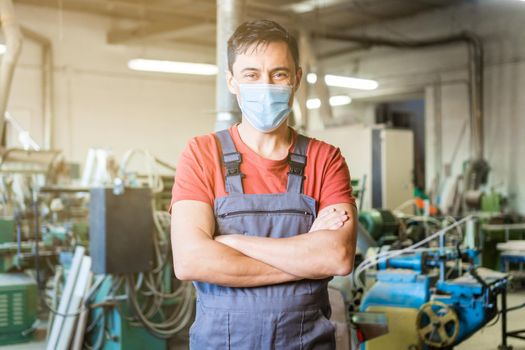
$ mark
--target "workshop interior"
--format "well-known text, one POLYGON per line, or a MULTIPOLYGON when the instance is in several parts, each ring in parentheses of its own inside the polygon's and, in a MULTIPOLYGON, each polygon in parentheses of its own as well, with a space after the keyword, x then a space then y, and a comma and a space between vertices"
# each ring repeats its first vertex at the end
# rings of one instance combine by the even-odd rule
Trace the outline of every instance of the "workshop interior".
POLYGON ((330 280, 329 291, 337 350, 525 349, 525 4, 521 0, 0 0, 0 349, 150 350, 189 349, 189 329, 195 318, 196 289, 191 282, 177 280, 173 267, 169 210, 178 159, 190 138, 226 128, 241 120, 238 104, 225 85, 227 40, 242 22, 270 18, 297 36, 303 77, 288 122, 296 131, 337 146, 347 161, 358 209, 357 245, 353 272, 330 280))

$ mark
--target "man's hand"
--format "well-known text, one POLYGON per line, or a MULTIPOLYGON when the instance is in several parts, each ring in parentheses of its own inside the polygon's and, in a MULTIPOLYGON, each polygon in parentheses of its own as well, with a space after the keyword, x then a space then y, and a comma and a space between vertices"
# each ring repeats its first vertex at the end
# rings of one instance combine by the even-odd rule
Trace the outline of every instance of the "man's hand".
POLYGON ((309 232, 312 232, 322 230, 335 230, 341 228, 348 219, 347 211, 339 209, 333 207, 326 210, 322 211, 313 224, 309 232))

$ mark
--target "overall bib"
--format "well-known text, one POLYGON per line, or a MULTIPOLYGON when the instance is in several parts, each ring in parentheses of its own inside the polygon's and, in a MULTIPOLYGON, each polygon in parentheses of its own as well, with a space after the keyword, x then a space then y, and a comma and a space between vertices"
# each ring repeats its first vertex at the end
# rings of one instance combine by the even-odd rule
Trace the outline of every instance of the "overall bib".
MULTIPOLYGON (((201 282, 195 282, 197 293, 196 319, 190 330, 190 346, 191 350, 220 349, 246 350, 273 349, 335 349, 335 329, 329 320, 331 312, 327 290, 328 279, 321 280, 305 280, 261 287, 241 288, 233 288, 201 282)), ((217 225, 217 234, 240 234, 252 236, 283 238, 308 232, 316 216, 316 204, 314 199, 303 194, 304 168, 306 164, 306 150, 310 139, 298 134, 293 152, 288 157, 290 169, 288 176, 287 192, 275 194, 244 194, 240 170, 241 156, 237 151, 228 130, 224 130, 217 133, 223 152, 222 156, 226 171, 225 186, 229 195, 215 199, 214 208, 217 225)))

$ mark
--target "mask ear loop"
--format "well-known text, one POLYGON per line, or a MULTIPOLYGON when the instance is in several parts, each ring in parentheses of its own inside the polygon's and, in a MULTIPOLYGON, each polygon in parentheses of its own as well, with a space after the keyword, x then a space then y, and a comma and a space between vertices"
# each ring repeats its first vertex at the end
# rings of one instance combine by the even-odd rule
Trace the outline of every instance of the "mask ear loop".
POLYGON ((292 93, 295 93, 296 91, 295 86, 296 86, 295 82, 296 84, 297 78, 295 74, 293 77, 293 84, 291 81, 288 85, 288 87, 289 85, 292 91, 292 93))
POLYGON ((241 105, 240 100, 240 86, 238 81, 232 76, 232 84, 235 88, 236 87, 238 94, 235 95, 236 97, 237 102, 240 108, 241 105))
POLYGON ((232 85, 234 85, 239 93, 240 93, 240 88, 239 83, 232 75, 232 85))

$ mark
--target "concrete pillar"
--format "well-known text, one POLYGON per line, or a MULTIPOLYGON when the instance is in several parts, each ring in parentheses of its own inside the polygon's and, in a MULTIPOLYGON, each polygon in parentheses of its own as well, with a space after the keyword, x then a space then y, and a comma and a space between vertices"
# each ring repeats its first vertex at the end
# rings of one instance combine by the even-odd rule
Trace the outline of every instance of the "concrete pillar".
POLYGON ((227 41, 237 27, 243 20, 243 15, 245 4, 245 0, 217 0, 217 32, 216 49, 218 72, 216 80, 216 112, 217 114, 215 126, 216 131, 228 128, 228 127, 241 120, 241 114, 235 96, 230 93, 226 84, 226 73, 228 69, 227 56, 227 41))
POLYGON ((299 41, 299 45, 301 60, 303 66, 305 78, 303 82, 305 85, 305 90, 301 91, 305 95, 302 102, 304 102, 304 111, 305 111, 303 123, 307 128, 308 118, 308 112, 306 108, 306 103, 308 91, 306 76, 309 72, 315 72, 317 76, 317 80, 314 85, 317 96, 321 100, 321 104, 319 112, 321 117, 322 122, 325 127, 333 121, 333 115, 331 106, 329 102, 330 95, 329 90, 324 80, 324 71, 322 63, 318 62, 315 51, 311 43, 310 34, 304 30, 301 30, 299 41))

